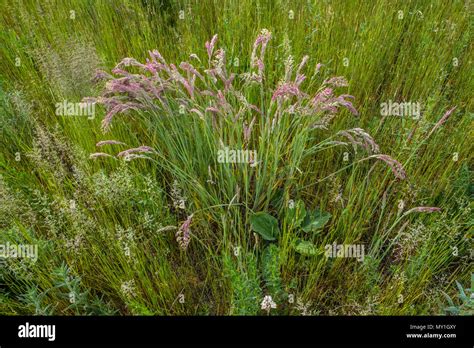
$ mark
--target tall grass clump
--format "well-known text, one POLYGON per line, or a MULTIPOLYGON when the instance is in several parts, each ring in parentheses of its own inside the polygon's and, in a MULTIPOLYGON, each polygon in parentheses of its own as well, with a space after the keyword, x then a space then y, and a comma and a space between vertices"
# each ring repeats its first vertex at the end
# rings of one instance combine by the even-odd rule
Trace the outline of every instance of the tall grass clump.
POLYGON ((472 204, 472 31, 469 2, 431 3, 400 1, 351 2, 171 1, 69 1, 36 3, 20 0, 0 4, 0 146, 0 245, 37 245, 37 258, 0 258, 0 313, 47 315, 337 315, 466 314, 471 310, 472 204), (58 112, 58 104, 89 106, 93 112, 89 117, 58 112), (383 111, 387 105, 417 105, 415 114, 383 111))

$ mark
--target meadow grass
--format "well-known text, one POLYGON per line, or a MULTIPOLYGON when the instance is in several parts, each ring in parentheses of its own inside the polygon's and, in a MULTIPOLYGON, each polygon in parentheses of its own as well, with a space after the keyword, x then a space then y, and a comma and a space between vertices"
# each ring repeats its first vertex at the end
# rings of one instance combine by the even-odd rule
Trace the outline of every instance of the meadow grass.
MULTIPOLYGON (((7 258, 0 272, 0 314, 207 315, 308 314, 351 315, 444 314, 449 306, 472 314, 472 300, 465 305, 454 282, 472 290, 472 186, 473 5, 471 1, 79 1, 12 1, 0 3, 1 153, 0 236, 2 243, 38 245, 38 260, 7 258), (167 109, 144 103, 146 108, 115 115, 109 132, 104 134, 100 125, 107 111, 97 103, 94 118, 55 115, 56 103, 100 96, 106 87, 92 80, 97 68, 109 73, 126 56, 144 63, 150 50, 157 49, 168 63, 192 62, 202 74, 209 64, 205 44, 217 33, 217 47, 226 50, 226 69, 237 74, 233 84, 262 114, 246 111, 239 120, 207 112, 202 119, 187 108, 181 113, 181 101, 206 108, 211 97, 190 98, 182 89, 167 95, 167 109), (270 100, 290 67, 294 74, 305 54, 309 57, 301 90, 313 96, 330 77, 345 76, 350 86, 334 88, 338 94, 350 94, 359 117, 342 107, 324 129, 312 127, 322 116, 303 117, 282 112, 278 119, 278 103, 270 100), (407 178, 397 180, 389 165, 356 148, 338 132, 358 128, 366 130, 384 153, 403 165, 407 178), (251 57, 254 41, 265 27, 272 35, 265 53, 265 71, 262 83, 246 84, 241 76, 254 69, 251 57), (217 163, 217 153, 224 146, 257 151, 258 165, 217 163), (391 101, 421 103, 420 118, 381 116, 381 104, 391 101), (275 242, 269 242, 256 232, 251 220, 260 211, 275 217, 280 234, 275 242), (90 160, 89 155, 99 151, 113 154, 143 145, 154 148, 153 160, 138 159, 131 161, 105 157, 90 160), (329 258, 324 255, 325 245, 365 245, 365 258, 360 262, 353 258, 329 258), (303 231, 305 214, 315 210, 331 214, 322 228, 303 231), (182 249, 176 239, 177 233, 187 233, 181 226, 192 215, 189 246, 182 249), (277 307, 267 311, 260 306, 265 295, 270 295, 277 307), (98 148, 95 143, 112 138, 129 146, 114 144, 98 148), (439 207, 441 211, 406 213, 416 207, 439 207), (295 246, 303 240, 316 250, 303 252, 295 246), (455 110, 439 128, 435 124, 454 106, 455 110), (255 122, 249 140, 243 135, 255 116, 255 122), (345 141, 349 146, 340 146, 333 141, 345 141), (196 53, 201 63, 189 56, 196 53)), ((232 109, 238 111, 239 100, 229 98, 232 109)), ((209 88, 223 89, 209 82, 209 88)))

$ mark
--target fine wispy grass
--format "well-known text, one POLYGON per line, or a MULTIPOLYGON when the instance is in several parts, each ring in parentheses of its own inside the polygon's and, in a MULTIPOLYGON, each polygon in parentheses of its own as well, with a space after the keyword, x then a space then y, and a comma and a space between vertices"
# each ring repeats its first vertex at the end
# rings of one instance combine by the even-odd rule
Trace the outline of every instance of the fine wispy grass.
POLYGON ((469 1, 112 1, 11 1, 0 3, 0 245, 36 245, 38 259, 7 257, 0 266, 0 314, 123 315, 321 315, 472 314, 472 203, 474 52, 473 2, 469 1), (57 103, 95 102, 95 117, 57 115, 57 103), (382 115, 381 104, 391 102, 420 104, 420 117, 382 115), (249 163, 220 163, 218 152, 225 148, 256 151, 249 163), (328 257, 324 247, 332 245, 364 246, 363 258, 328 257))

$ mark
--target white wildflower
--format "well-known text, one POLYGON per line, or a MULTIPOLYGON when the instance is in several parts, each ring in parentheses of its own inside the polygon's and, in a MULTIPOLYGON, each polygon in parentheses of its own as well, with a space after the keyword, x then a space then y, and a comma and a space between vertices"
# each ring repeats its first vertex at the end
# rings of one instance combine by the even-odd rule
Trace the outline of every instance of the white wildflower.
POLYGON ((136 295, 136 287, 135 282, 132 278, 132 280, 124 282, 121 285, 121 290, 124 296, 128 297, 128 298, 137 296, 136 295))
POLYGON ((263 299, 261 303, 261 309, 267 311, 267 313, 269 313, 271 309, 276 309, 277 307, 276 303, 275 303, 270 295, 266 295, 263 299))

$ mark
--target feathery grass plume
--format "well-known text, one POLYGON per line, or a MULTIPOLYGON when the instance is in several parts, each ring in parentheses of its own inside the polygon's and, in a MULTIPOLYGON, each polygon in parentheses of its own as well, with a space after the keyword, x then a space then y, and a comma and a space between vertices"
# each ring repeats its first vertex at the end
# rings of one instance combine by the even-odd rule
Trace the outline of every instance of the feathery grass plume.
POLYGON ((284 98, 292 96, 294 96, 298 97, 303 96, 303 94, 299 89, 297 84, 295 83, 284 83, 277 88, 273 94, 272 98, 272 102, 280 98, 284 98))
POLYGON ((345 94, 337 97, 335 101, 338 105, 346 107, 354 116, 359 116, 359 114, 358 112, 350 101, 346 100, 346 98, 354 99, 354 96, 345 94))
POLYGON ((345 98, 353 99, 353 96, 344 94, 336 97, 334 93, 333 89, 328 87, 319 92, 312 98, 311 103, 314 108, 316 112, 323 112, 336 113, 339 106, 344 106, 356 116, 358 116, 358 111, 354 107, 352 103, 345 98))
POLYGON ((404 213, 407 215, 413 212, 422 212, 427 213, 440 212, 441 210, 441 208, 437 207, 429 207, 419 206, 421 207, 416 207, 411 209, 404 213))
POLYGON ((174 80, 179 82, 180 83, 181 83, 188 93, 192 100, 193 98, 194 100, 194 92, 195 88, 194 84, 195 78, 196 75, 193 75, 193 78, 187 79, 183 77, 174 64, 170 64, 170 67, 172 72, 172 76, 174 80))
POLYGON ((305 55, 302 59, 299 66, 298 67, 296 73, 296 77, 298 80, 298 76, 302 74, 301 71, 303 70, 309 59, 309 56, 307 55, 305 55))
POLYGON ((95 72, 94 76, 92 80, 92 81, 96 83, 100 81, 113 79, 113 76, 106 72, 101 69, 96 69, 95 72))
POLYGON ((250 138, 252 131, 252 129, 256 120, 256 117, 253 117, 253 118, 248 126, 246 122, 244 122, 243 126, 243 130, 244 142, 248 142, 250 138))
POLYGON ((325 144, 329 145, 333 145, 338 146, 340 145, 342 146, 346 146, 350 145, 346 142, 338 141, 329 141, 325 144))
POLYGON ((377 155, 373 155, 368 158, 375 158, 380 160, 386 163, 390 168, 393 174, 399 179, 404 180, 406 177, 406 173, 402 165, 397 161, 391 157, 387 155, 383 154, 379 154, 377 155))
POLYGON ((192 54, 191 53, 189 57, 190 59, 194 59, 197 60, 200 64, 201 62, 201 61, 199 57, 198 58, 197 54, 193 53, 192 54))
POLYGON ((192 108, 188 111, 195 113, 202 119, 204 119, 204 115, 199 109, 195 108, 192 108))
POLYGON ((210 112, 218 114, 220 113, 220 110, 218 108, 211 106, 209 107, 208 107, 204 110, 207 112, 209 111, 210 112))
POLYGON ((346 137, 353 146, 355 152, 357 153, 357 146, 361 146, 367 150, 370 153, 374 154, 379 153, 379 146, 371 136, 364 130, 360 128, 355 128, 351 129, 338 132, 337 134, 346 137))
POLYGON ((192 76, 189 75, 194 75, 198 77, 203 81, 205 82, 205 80, 203 76, 197 71, 193 65, 187 62, 181 62, 179 66, 181 69, 187 72, 188 72, 188 79, 192 77, 192 76))
POLYGON ((255 41, 253 46, 254 52, 253 57, 257 57, 255 53, 259 45, 260 47, 260 58, 263 58, 267 45, 270 40, 272 36, 271 32, 267 29, 262 29, 260 33, 257 37, 255 41))
MULTIPOLYGON (((102 96, 89 99, 106 107, 107 112, 102 122, 102 131, 107 132, 115 115, 130 110, 145 110, 152 109, 170 116, 176 115, 169 106, 177 100, 189 110, 197 114, 205 121, 205 113, 210 111, 213 127, 219 127, 218 117, 231 115, 237 121, 246 110, 262 113, 263 105, 259 107, 248 102, 243 93, 231 86, 236 74, 227 74, 225 52, 222 48, 216 49, 217 35, 205 44, 210 59, 209 66, 204 75, 200 73, 198 68, 187 62, 181 62, 179 66, 186 76, 182 74, 174 64, 168 64, 157 50, 149 51, 150 57, 144 65, 133 58, 124 58, 111 72, 119 76, 108 80, 102 96), (204 108, 197 96, 210 98, 208 106, 204 108), (142 73, 131 73, 124 69, 131 66, 137 69, 142 73), (197 88, 196 79, 203 83, 204 89, 197 88), (229 103, 236 97, 240 104, 229 103)), ((310 116, 321 113, 325 114, 321 121, 320 128, 326 128, 340 107, 345 107, 354 114, 359 115, 349 100, 353 96, 347 95, 335 95, 332 88, 326 88, 308 100, 308 95, 300 90, 300 85, 306 78, 302 71, 310 57, 304 56, 297 70, 294 80, 280 83, 273 93, 271 100, 280 102, 272 124, 279 123, 283 111, 280 107, 283 100, 288 100, 292 97, 296 97, 296 103, 289 106, 286 112, 310 116)), ((264 55, 272 33, 264 29, 257 37, 253 46, 251 61, 251 68, 257 68, 257 72, 250 73, 244 80, 262 82, 264 77, 264 55)), ((346 81, 342 76, 326 80, 326 84, 337 86, 346 86, 346 81)), ((244 135, 248 136, 249 128, 244 135)))
POLYGON ((447 111, 443 116, 434 126, 431 130, 427 137, 428 137, 438 128, 445 123, 457 107, 458 106, 455 106, 447 111))
POLYGON ((98 141, 100 142, 96 143, 96 146, 99 147, 106 145, 128 145, 124 143, 116 140, 104 140, 102 141, 98 141))
POLYGON ((93 153, 89 155, 90 160, 91 159, 94 159, 102 157, 110 157, 115 158, 115 157, 109 154, 100 152, 95 152, 97 153, 93 153))
POLYGON ((228 84, 227 80, 226 61, 226 54, 224 49, 220 48, 216 51, 215 57, 216 57, 215 61, 213 61, 214 68, 213 70, 216 75, 226 84, 228 84))
POLYGON ((284 60, 284 64, 285 72, 284 77, 280 80, 282 81, 281 83, 289 82, 291 81, 294 65, 294 59, 292 55, 288 53, 288 57, 284 60))
POLYGON ((193 215, 192 213, 180 227, 176 233, 176 240, 181 249, 186 250, 190 242, 191 238, 190 232, 191 234, 190 226, 192 222, 193 215))
POLYGON ((326 85, 331 85, 335 87, 347 87, 348 85, 348 83, 344 76, 337 76, 339 77, 334 77, 327 79, 322 83, 326 85))
POLYGON ((210 42, 208 40, 205 44, 206 49, 208 54, 209 63, 210 65, 211 58, 212 60, 213 52, 214 48, 217 41, 218 36, 216 33, 212 38, 210 42))
POLYGON ((118 113, 122 113, 128 110, 137 110, 141 108, 142 106, 136 103, 126 103, 124 104, 119 104, 115 105, 111 110, 110 109, 102 121, 102 129, 104 133, 110 130, 110 126, 112 121, 113 116, 118 113))
POLYGON ((128 149, 120 152, 117 155, 117 157, 122 157, 127 156, 133 153, 151 153, 155 152, 154 149, 148 146, 140 146, 140 147, 128 149))
POLYGON ((138 159, 148 159, 150 160, 153 159, 149 157, 144 155, 134 154, 128 154, 123 157, 123 158, 126 162, 130 162, 131 160, 138 159))
POLYGON ((257 37, 253 45, 251 56, 251 65, 253 68, 257 68, 257 74, 252 76, 255 81, 260 83, 263 81, 265 68, 264 59, 266 48, 272 36, 271 32, 266 29, 262 29, 260 34, 257 37), (257 51, 260 46, 260 52, 257 51))
POLYGON ((114 69, 120 69, 123 67, 135 66, 143 68, 145 68, 145 65, 139 62, 135 59, 133 58, 127 57, 125 58, 124 58, 116 65, 114 69))

